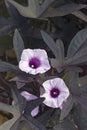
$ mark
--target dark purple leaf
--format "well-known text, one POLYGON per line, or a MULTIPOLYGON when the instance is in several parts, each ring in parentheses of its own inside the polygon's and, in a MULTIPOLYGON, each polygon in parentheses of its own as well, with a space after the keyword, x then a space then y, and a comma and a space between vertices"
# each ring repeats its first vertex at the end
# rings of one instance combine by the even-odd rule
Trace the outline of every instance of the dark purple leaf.
POLYGON ((18 67, 7 62, 1 61, 0 62, 0 72, 13 71, 19 71, 19 68, 18 67))
POLYGON ((0 17, 0 29, 3 25, 5 27, 7 24, 9 26, 12 22, 11 23, 11 19, 7 19, 3 17, 0 17))
POLYGON ((70 57, 74 55, 79 49, 80 48, 81 49, 83 44, 87 41, 87 34, 86 36, 87 32, 87 29, 85 29, 87 28, 83 29, 77 33, 71 41, 69 46, 68 49, 67 56, 70 57))
POLYGON ((79 88, 79 93, 82 95, 86 95, 87 93, 87 86, 83 86, 83 83, 85 84, 87 81, 87 79, 86 79, 81 82, 80 81, 81 81, 81 78, 79 78, 79 83, 80 82, 81 86, 79 88), (85 82, 85 83, 84 83, 84 82, 85 82))
MULTIPOLYGON (((33 121, 28 121, 26 118, 22 117, 21 119, 17 130, 22 130, 22 129, 25 130, 38 130, 34 124, 33 126, 33 121)), ((16 130, 15 128, 11 130, 16 130)))
POLYGON ((24 43, 20 34, 18 31, 19 30, 15 30, 14 36, 13 39, 13 43, 14 49, 17 57, 18 63, 21 59, 21 56, 22 52, 24 49, 24 43))
POLYGON ((68 119, 65 120, 59 123, 55 126, 54 125, 54 130, 78 130, 75 126, 75 124, 73 123, 74 122, 68 119))
POLYGON ((67 117, 73 106, 74 101, 73 103, 73 97, 70 95, 66 102, 64 103, 63 108, 61 111, 60 120, 62 120, 66 117, 67 117))
POLYGON ((5 4, 10 15, 13 20, 13 21, 17 27, 18 26, 22 28, 22 29, 26 28, 26 30, 28 26, 27 22, 27 18, 24 17, 20 15, 16 8, 12 5, 9 1, 5 0, 5 4))
POLYGON ((78 89, 79 91, 78 83, 78 79, 79 73, 74 71, 68 71, 66 79, 66 82, 68 82, 69 89, 71 94, 74 96, 74 95, 78 95, 78 89))
POLYGON ((27 102, 26 106, 24 110, 24 116, 29 122, 30 124, 31 122, 32 129, 41 130, 46 130, 44 126, 38 121, 33 118, 32 119, 31 112, 34 108, 38 106, 42 103, 44 99, 43 98, 39 98, 28 102, 27 102))
POLYGON ((86 110, 79 104, 75 106, 72 112, 72 115, 74 122, 78 128, 78 130, 87 130, 87 110, 86 110))
POLYGON ((27 102, 24 112, 24 115, 27 117, 31 115, 31 111, 36 107, 40 105, 44 100, 44 98, 37 98, 39 99, 32 100, 27 102))
POLYGON ((18 91, 16 86, 12 85, 11 86, 11 90, 13 98, 15 108, 20 109, 20 111, 23 111, 24 107, 25 109, 26 102, 25 98, 23 96, 22 97, 18 91))
POLYGON ((86 5, 81 4, 69 3, 71 4, 66 4, 58 7, 56 8, 48 8, 48 9, 43 15, 43 17, 50 17, 63 16, 67 15, 75 11, 79 10, 83 8, 86 8, 86 5))
POLYGON ((59 50, 57 50, 55 41, 52 39, 52 37, 43 31, 41 31, 41 34, 43 39, 48 46, 50 48, 56 58, 58 56, 57 51, 59 50))
POLYGON ((34 0, 30 1, 32 0, 28 0, 28 3, 27 7, 20 4, 15 1, 10 0, 12 1, 8 0, 9 4, 10 3, 17 8, 17 9, 22 16, 30 18, 36 18, 40 17, 43 13, 44 11, 45 13, 45 10, 55 1, 53 0, 48 1, 50 0, 48 0, 44 1, 41 5, 39 5, 39 1, 34 0))
POLYGON ((42 124, 46 126, 47 122, 51 117, 51 115, 53 111, 53 109, 50 109, 46 111, 36 119, 42 123, 42 124))
MULTIPOLYGON (((0 36, 2 36, 6 35, 15 29, 15 24, 11 21, 10 20, 8 24, 6 24, 5 23, 5 20, 4 23, 5 25, 3 25, 2 23, 0 26, 1 26, 0 29, 0 36)), ((7 23, 7 20, 6 22, 7 23)))
POLYGON ((41 124, 43 123, 41 123, 37 120, 31 117, 32 116, 28 116, 26 117, 25 115, 25 120, 27 120, 29 125, 31 129, 32 130, 46 130, 45 126, 43 125, 41 124))
POLYGON ((83 71, 84 70, 80 67, 73 65, 68 66, 64 67, 66 68, 66 71, 74 71, 78 73, 82 73, 83 71))
POLYGON ((24 83, 29 83, 33 81, 33 78, 28 75, 24 74, 21 74, 9 80, 10 81, 14 81, 24 83))
POLYGON ((64 53, 64 44, 62 40, 61 39, 57 39, 59 40, 56 40, 56 46, 58 54, 58 56, 56 56, 61 63, 63 62, 65 54, 64 53), (59 60, 59 58, 60 58, 60 59, 59 60))
POLYGON ((77 52, 73 56, 67 59, 66 64, 68 64, 68 65, 80 65, 81 64, 81 65, 84 65, 85 62, 87 63, 87 58, 86 58, 87 57, 87 44, 85 44, 83 43, 84 45, 83 46, 80 46, 80 49, 77 50, 77 52), (84 45, 86 45, 84 46, 84 45))
POLYGON ((81 97, 83 96, 79 97, 81 96, 75 96, 76 103, 77 101, 83 108, 87 110, 87 98, 85 97, 81 97))

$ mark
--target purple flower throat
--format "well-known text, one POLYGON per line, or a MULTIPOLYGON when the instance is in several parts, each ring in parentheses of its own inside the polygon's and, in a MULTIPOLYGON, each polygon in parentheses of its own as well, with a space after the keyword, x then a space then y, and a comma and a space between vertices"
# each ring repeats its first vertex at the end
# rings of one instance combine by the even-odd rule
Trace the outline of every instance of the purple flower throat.
POLYGON ((54 87, 50 92, 51 97, 56 98, 59 96, 60 92, 58 88, 54 87))
POLYGON ((34 69, 37 69, 41 64, 40 60, 38 58, 34 57, 32 58, 31 58, 29 62, 29 66, 34 69))

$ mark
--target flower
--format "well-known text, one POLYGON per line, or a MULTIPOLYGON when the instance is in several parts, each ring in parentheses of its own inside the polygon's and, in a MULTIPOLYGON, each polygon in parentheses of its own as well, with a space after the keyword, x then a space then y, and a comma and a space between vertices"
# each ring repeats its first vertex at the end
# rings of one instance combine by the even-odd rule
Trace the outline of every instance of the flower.
POLYGON ((19 63, 19 68, 23 71, 27 73, 29 73, 35 75, 39 73, 43 73, 47 71, 51 68, 49 63, 47 54, 45 50, 41 49, 24 49, 22 53, 20 62, 19 63))
MULTIPOLYGON (((38 97, 34 95, 29 93, 26 91, 22 91, 21 94, 27 101, 30 101, 38 98, 38 97)), ((34 109, 33 109, 31 113, 32 117, 36 116, 38 114, 39 110, 39 106, 38 106, 34 109)))
POLYGON ((39 96, 41 97, 45 97, 45 100, 43 102, 44 104, 50 107, 54 108, 58 108, 62 109, 64 102, 66 102, 67 99, 69 95, 69 90, 66 85, 64 81, 60 78, 56 78, 49 80, 45 81, 42 85, 44 87, 45 91, 42 95, 39 96))

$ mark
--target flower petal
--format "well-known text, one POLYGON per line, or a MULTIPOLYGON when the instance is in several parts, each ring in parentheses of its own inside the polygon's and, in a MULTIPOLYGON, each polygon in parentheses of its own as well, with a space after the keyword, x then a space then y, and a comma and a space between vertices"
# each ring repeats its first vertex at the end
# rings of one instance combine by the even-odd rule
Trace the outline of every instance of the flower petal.
POLYGON ((63 103, 66 102, 66 101, 69 96, 70 95, 69 90, 64 81, 60 78, 53 78, 55 79, 51 79, 46 81, 42 84, 45 90, 45 92, 41 95, 39 96, 44 97, 45 97, 45 99, 43 103, 48 106, 51 107, 55 108, 59 108, 62 109, 63 103), (51 91, 53 95, 52 97, 51 95, 51 91), (57 88, 58 90, 59 93, 57 93, 57 88))
MULTIPOLYGON (((28 91, 23 91, 22 90, 21 95, 26 98, 27 101, 30 101, 38 98, 38 97, 32 94, 27 92, 28 91)), ((36 116, 39 112, 39 106, 37 107, 31 111, 31 113, 32 117, 36 116)))
POLYGON ((39 107, 37 107, 31 111, 32 118, 33 117, 35 117, 39 112, 39 107))
POLYGON ((43 49, 33 49, 34 56, 35 56, 41 59, 42 60, 46 59, 45 58, 49 59, 48 58, 46 51, 43 49))
POLYGON ((28 62, 26 61, 22 61, 22 59, 19 63, 19 68, 23 71, 27 73, 29 72, 28 62))
POLYGON ((22 91, 21 94, 22 96, 26 98, 27 102, 28 101, 32 100, 37 99, 37 96, 34 95, 26 91, 22 91))
POLYGON ((45 81, 42 85, 46 91, 50 91, 52 87, 50 83, 51 80, 46 80, 48 81, 45 81))
POLYGON ((41 49, 24 49, 21 56, 21 61, 19 63, 19 68, 23 71, 27 73, 33 74, 36 75, 36 74, 41 73, 41 74, 46 72, 47 71, 51 68, 49 63, 47 54, 45 50, 41 49), (38 60, 39 62, 40 60, 40 65, 37 65, 37 61, 38 60), (32 60, 32 62, 31 66, 29 66, 29 62, 31 62, 32 60), (32 66, 35 66, 35 68, 33 67, 32 66), (33 60, 36 59, 37 59, 37 60, 33 60))
POLYGON ((57 101, 57 100, 52 99, 54 98, 49 97, 51 96, 47 93, 44 94, 39 97, 44 97, 45 99, 43 102, 44 104, 50 107, 54 108, 58 108, 59 106, 58 102, 57 101))
POLYGON ((31 49, 24 49, 21 56, 21 60, 26 61, 28 61, 30 58, 34 56, 33 50, 31 49))

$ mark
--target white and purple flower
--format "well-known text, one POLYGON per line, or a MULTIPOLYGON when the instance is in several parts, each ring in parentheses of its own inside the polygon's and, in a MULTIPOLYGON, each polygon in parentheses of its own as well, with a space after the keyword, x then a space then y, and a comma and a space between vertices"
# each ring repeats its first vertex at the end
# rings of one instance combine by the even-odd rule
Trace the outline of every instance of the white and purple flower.
MULTIPOLYGON (((21 94, 27 101, 30 101, 38 98, 38 97, 34 95, 29 93, 26 91, 22 91, 21 94)), ((36 107, 36 108, 31 111, 31 113, 32 117, 36 116, 39 112, 39 106, 36 107)))
POLYGON ((22 53, 20 62, 19 63, 19 68, 23 71, 27 73, 35 75, 39 73, 44 73, 50 69, 51 68, 49 63, 47 54, 45 50, 41 49, 24 49, 22 53))
POLYGON ((43 103, 48 106, 54 108, 58 108, 62 109, 64 102, 66 102, 67 98, 68 98, 70 93, 69 94, 69 90, 66 85, 64 81, 60 78, 53 78, 55 79, 48 80, 46 81, 42 84, 45 90, 45 92, 41 95, 39 96, 41 97, 45 97, 45 99, 43 103))

